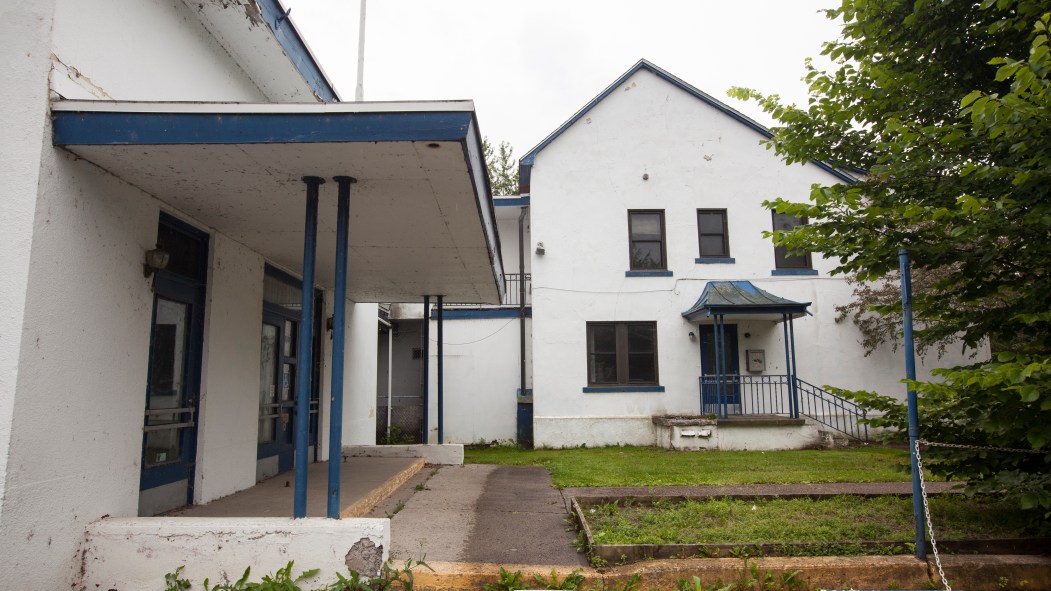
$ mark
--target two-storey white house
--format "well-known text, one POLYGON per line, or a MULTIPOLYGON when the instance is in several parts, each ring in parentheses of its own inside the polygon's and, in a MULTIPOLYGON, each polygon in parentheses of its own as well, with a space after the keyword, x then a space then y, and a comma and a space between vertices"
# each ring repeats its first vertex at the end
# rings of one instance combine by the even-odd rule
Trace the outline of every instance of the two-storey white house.
MULTIPOLYGON (((761 143, 771 135, 760 124, 644 59, 636 64, 521 159, 522 195, 506 202, 527 207, 530 324, 526 328, 531 397, 523 414, 510 405, 519 382, 496 386, 478 373, 445 373, 447 396, 501 401, 506 416, 495 418, 495 410, 473 420, 509 426, 511 412, 527 423, 536 446, 559 446, 668 443, 658 417, 683 414, 719 416, 719 426, 689 429, 694 441, 677 441, 687 448, 778 448, 816 445, 821 431, 864 438, 856 422, 861 409, 826 392, 821 386, 871 390, 904 398, 902 357, 887 345, 866 357, 857 328, 850 321, 837 321, 836 306, 852 301, 852 288, 842 276, 830 276, 834 264, 817 253, 799 254, 775 247, 762 233, 806 222, 770 212, 761 202, 778 197, 805 201, 813 184, 850 183, 853 178, 818 161, 789 167, 761 143)), ((509 341, 502 349, 485 343, 469 354, 496 360, 520 357, 509 341)), ((921 378, 929 376, 930 366, 959 364, 966 356, 958 350, 940 359, 920 360, 921 378)), ((517 250, 515 228, 502 228, 504 256, 517 250)), ((530 439, 506 426, 490 439, 530 439)))

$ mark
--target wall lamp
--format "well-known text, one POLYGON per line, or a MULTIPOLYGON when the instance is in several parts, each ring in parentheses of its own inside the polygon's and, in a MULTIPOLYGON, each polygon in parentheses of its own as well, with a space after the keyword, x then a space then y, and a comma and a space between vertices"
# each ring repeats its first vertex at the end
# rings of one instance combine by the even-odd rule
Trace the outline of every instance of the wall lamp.
POLYGON ((538 255, 544 255, 546 251, 545 252, 545 247, 543 241, 539 242, 538 241, 535 252, 538 255))
POLYGON ((696 336, 694 332, 692 331, 691 330, 688 334, 689 339, 692 341, 696 340, 696 336))
POLYGON ((148 278, 152 276, 156 271, 165 269, 168 265, 170 260, 170 254, 158 245, 156 248, 146 251, 143 267, 144 277, 148 278))

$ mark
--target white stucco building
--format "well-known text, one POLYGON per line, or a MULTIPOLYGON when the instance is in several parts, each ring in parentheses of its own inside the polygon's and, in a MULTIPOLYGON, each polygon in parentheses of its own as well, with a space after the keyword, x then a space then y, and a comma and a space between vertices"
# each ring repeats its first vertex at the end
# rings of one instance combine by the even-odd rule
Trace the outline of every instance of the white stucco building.
MULTIPOLYGON (((837 322, 836 305, 851 301, 852 290, 843 277, 828 274, 835 265, 818 254, 794 255, 775 248, 762 232, 788 228, 802 221, 771 214, 761 202, 778 197, 805 201, 812 185, 851 181, 850 177, 821 163, 787 166, 761 143, 770 133, 742 114, 643 59, 521 158, 522 195, 512 203, 527 210, 525 250, 531 275, 527 348, 532 436, 536 446, 559 446, 668 443, 673 431, 655 424, 654 417, 683 414, 718 414, 720 425, 683 427, 693 439, 673 441, 675 447, 764 449, 816 445, 822 431, 859 435, 852 406, 823 390, 822 386, 872 390, 904 399, 903 359, 888 346, 865 357, 857 328, 849 321, 837 322), (741 419, 755 416, 775 417, 767 422, 741 419)), ((467 397, 485 412, 482 422, 502 426, 498 432, 456 431, 454 441, 526 438, 509 427, 517 380, 495 386, 482 371, 445 372, 447 397, 467 397)), ((464 356, 486 355, 492 364, 518 360, 517 344, 496 335, 464 356)), ((517 253, 515 227, 501 228, 505 270, 515 269, 508 253, 517 253)), ((966 360, 959 350, 929 362, 940 367, 966 360)), ((457 327, 464 341, 493 332, 478 325, 477 332, 457 327)), ((929 377, 930 366, 920 360, 920 378, 929 377)))
MULTIPOLYGON (((90 526, 98 539, 133 540, 133 531, 162 540, 166 548, 186 543, 209 555, 187 566, 206 577, 218 558, 201 549, 233 539, 258 541, 232 555, 242 569, 246 555, 274 565, 294 543, 299 553, 312 552, 311 539, 369 540, 372 548, 389 549, 389 523, 299 519, 295 524, 254 521, 204 526, 180 521, 177 535, 166 539, 166 523, 140 519, 180 505, 204 503, 246 488, 273 473, 326 458, 342 449, 329 433, 341 425, 344 445, 376 442, 377 302, 419 302, 427 294, 443 294, 446 302, 500 302, 502 290, 498 237, 473 106, 470 102, 342 103, 279 0, 117 0, 106 2, 34 0, 7 5, 0 12, 2 154, 0 158, 2 268, 0 335, 0 540, 0 573, 23 589, 54 589, 87 584, 82 543, 90 526), (340 268, 337 232, 349 229, 347 262, 340 268), (341 411, 333 376, 345 366, 341 411), (340 334, 345 334, 345 353, 333 353, 340 334), (338 296, 340 278, 346 278, 345 297, 338 296), (336 210, 346 196, 350 213, 336 210)), ((341 567, 348 548, 329 547, 317 560, 341 567)), ((90 585, 137 587, 97 578, 90 585)))

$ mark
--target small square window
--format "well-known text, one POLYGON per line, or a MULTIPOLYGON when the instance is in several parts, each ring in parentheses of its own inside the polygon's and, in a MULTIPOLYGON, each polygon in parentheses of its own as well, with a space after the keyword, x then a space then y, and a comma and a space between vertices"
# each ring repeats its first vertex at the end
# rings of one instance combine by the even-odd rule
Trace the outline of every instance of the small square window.
POLYGON ((666 270, 666 258, 664 210, 632 210, 628 212, 630 251, 630 270, 666 270))
POLYGON ((723 209, 697 209, 699 248, 699 258, 725 258, 730 257, 728 235, 727 211, 723 209))
MULTIPOLYGON (((775 246, 774 252, 775 256, 775 269, 812 269, 810 252, 800 254, 790 254, 787 248, 783 246, 775 246)), ((773 227, 774 231, 790 231, 799 226, 806 225, 808 219, 773 212, 773 227)))
POLYGON ((658 384, 656 322, 588 322, 587 330, 588 386, 654 386, 658 384))

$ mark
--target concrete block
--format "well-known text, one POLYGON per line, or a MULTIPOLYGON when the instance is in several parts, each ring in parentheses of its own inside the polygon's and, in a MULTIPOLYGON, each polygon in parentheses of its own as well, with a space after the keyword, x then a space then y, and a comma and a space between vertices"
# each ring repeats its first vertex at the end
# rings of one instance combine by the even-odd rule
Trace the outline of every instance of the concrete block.
POLYGON ((214 584, 226 579, 237 580, 249 565, 254 580, 283 567, 290 561, 295 561, 294 573, 319 567, 323 576, 333 578, 336 572, 344 573, 351 567, 365 574, 376 574, 389 555, 390 541, 390 523, 388 519, 262 518, 213 518, 149 517, 104 519, 88 525, 83 543, 81 578, 73 588, 94 589, 164 589, 164 575, 185 565, 182 575, 198 584, 208 577, 214 584))
POLYGON ((412 444, 410 445, 380 445, 374 446, 356 445, 343 447, 343 455, 347 457, 399 457, 422 458, 426 464, 445 465, 462 465, 464 457, 464 448, 462 444, 412 444))

